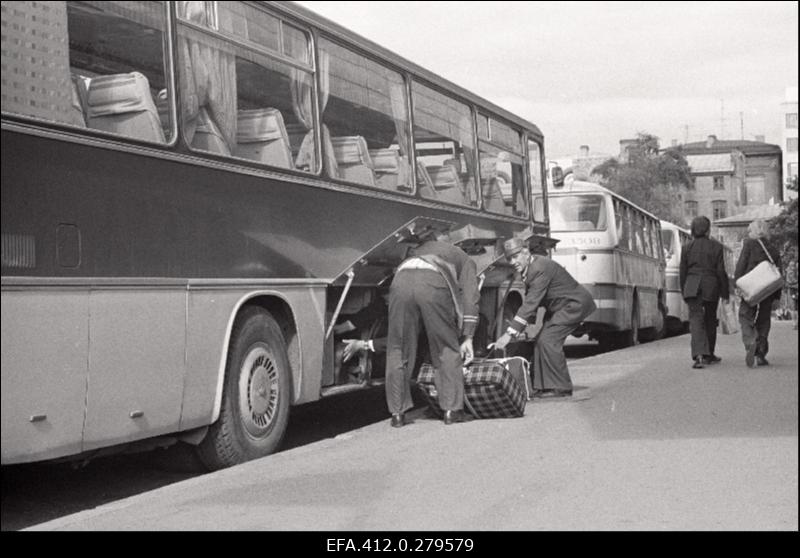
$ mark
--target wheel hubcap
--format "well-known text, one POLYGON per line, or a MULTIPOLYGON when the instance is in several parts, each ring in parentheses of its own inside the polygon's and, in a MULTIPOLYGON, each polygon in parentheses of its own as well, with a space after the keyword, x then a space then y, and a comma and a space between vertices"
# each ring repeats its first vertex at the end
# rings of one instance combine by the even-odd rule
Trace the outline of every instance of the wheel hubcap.
POLYGON ((240 414, 247 432, 256 437, 261 437, 267 433, 275 416, 277 410, 279 394, 278 369, 274 358, 266 346, 256 346, 251 350, 243 363, 240 375, 240 414))

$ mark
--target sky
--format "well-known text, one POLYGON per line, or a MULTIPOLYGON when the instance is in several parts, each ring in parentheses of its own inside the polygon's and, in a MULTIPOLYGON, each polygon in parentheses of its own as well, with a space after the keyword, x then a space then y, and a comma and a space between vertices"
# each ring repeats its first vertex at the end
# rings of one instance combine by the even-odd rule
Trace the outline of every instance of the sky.
POLYGON ((755 140, 760 134, 766 142, 780 145, 786 89, 798 85, 798 2, 355 2, 305 1, 297 3, 371 40, 405 58, 536 124, 543 131, 548 160, 576 155, 584 144, 592 154, 618 155, 620 139, 633 138, 640 132, 659 136, 662 146, 702 140, 712 134, 721 139, 755 140))

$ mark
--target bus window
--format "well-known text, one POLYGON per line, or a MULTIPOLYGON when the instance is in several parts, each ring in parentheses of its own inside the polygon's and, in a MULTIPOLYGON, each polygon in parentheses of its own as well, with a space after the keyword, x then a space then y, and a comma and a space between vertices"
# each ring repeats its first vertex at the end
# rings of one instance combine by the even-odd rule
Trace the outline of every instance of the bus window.
POLYGON ((410 183, 410 167, 408 153, 408 120, 404 80, 400 74, 323 38, 320 42, 320 56, 328 62, 321 65, 323 89, 321 94, 323 130, 331 136, 330 144, 335 160, 331 160, 331 176, 365 185, 407 191, 410 183))
POLYGON ((596 231, 605 230, 607 226, 605 196, 590 194, 584 195, 549 197, 548 201, 550 214, 551 231, 596 231))
POLYGON ((83 2, 61 3, 21 2, 3 4, 2 64, 4 76, 2 102, 3 111, 106 132, 151 142, 164 143, 170 138, 172 128, 166 87, 168 82, 164 64, 166 16, 163 2, 83 2), (12 45, 30 45, 24 56, 12 56, 12 45), (157 107, 159 98, 164 100, 160 111, 157 107), (13 75, 13 80, 6 80, 5 75, 13 75))
POLYGON ((521 133, 493 119, 479 115, 478 121, 488 123, 485 130, 480 123, 478 128, 479 136, 479 168, 484 209, 496 213, 503 213, 518 216, 527 216, 527 199, 525 185, 524 164, 521 133))
POLYGON ((429 190, 422 190, 423 196, 455 204, 476 206, 478 201, 474 171, 476 162, 475 155, 475 141, 472 126, 472 117, 470 107, 414 81, 412 88, 414 131, 413 138, 418 165, 424 166, 433 180, 434 191, 429 194, 429 190))
POLYGON ((615 199, 614 203, 615 207, 615 217, 616 219, 618 244, 619 248, 626 250, 631 250, 630 233, 630 225, 628 209, 623 203, 615 199))
POLYGON ((181 107, 184 138, 192 149, 246 159, 271 166, 317 172, 313 132, 313 91, 307 35, 265 12, 240 2, 213 3, 215 10, 203 9, 200 2, 180 3, 178 13, 184 24, 178 27, 179 76, 182 94, 181 107), (279 58, 291 58, 305 63, 306 69, 284 62, 279 58), (279 43, 280 27, 293 39, 279 43), (237 41, 224 40, 230 35, 237 41))
POLYGON ((650 257, 654 257, 652 246, 652 239, 651 234, 653 225, 649 219, 645 218, 643 224, 643 231, 644 251, 645 255, 650 257))

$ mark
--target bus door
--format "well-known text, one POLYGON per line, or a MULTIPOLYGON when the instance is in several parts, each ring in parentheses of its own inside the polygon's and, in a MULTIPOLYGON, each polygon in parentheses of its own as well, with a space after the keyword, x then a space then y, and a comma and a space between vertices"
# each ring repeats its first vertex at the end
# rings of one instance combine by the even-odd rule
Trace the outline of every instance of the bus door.
MULTIPOLYGON (((326 320, 325 347, 322 381, 323 395, 329 395, 331 390, 338 388, 337 381, 339 365, 335 356, 335 348, 333 338, 333 328, 341 314, 354 313, 369 303, 376 294, 378 287, 388 286, 398 265, 405 259, 409 249, 422 238, 438 232, 448 232, 456 223, 443 220, 424 217, 416 217, 394 231, 347 266, 343 272, 333 280, 330 286, 326 320)), ((355 384, 348 384, 347 388, 362 386, 371 382, 372 368, 368 353, 363 353, 358 366, 358 373, 353 375, 359 379, 355 384)), ((381 325, 376 322, 374 329, 381 325)))

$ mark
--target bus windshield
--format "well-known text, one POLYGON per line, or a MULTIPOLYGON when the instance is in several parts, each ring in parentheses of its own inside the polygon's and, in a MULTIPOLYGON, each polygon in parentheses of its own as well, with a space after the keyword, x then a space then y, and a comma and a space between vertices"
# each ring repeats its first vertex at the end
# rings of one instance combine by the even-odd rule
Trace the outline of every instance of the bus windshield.
MULTIPOLYGON (((550 196, 549 201, 549 211, 551 231, 596 231, 605 230, 607 226, 605 197, 598 194, 566 196, 550 196)), ((536 197, 535 206, 541 205, 543 201, 541 197, 536 197)), ((535 214, 543 209, 535 208, 535 214)))

